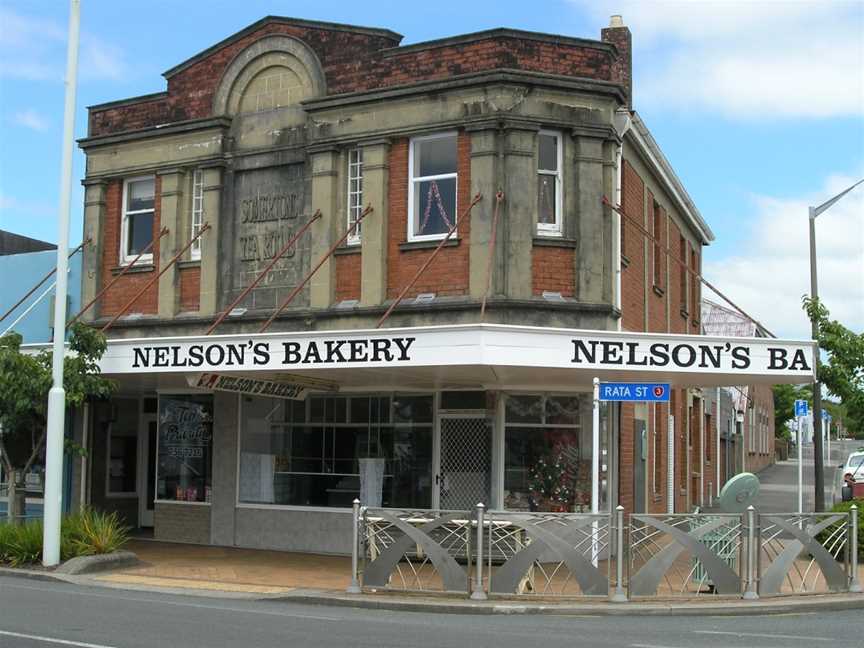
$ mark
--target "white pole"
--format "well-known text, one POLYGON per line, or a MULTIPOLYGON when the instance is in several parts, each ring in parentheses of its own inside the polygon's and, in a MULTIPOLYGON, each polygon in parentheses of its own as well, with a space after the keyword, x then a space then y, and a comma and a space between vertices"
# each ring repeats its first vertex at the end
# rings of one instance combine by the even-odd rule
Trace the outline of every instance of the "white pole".
MULTIPOLYGON (((600 421, 599 378, 595 377, 593 381, 592 439, 592 492, 591 511, 593 515, 599 514, 599 505, 600 495, 599 490, 600 434, 599 425, 600 421)), ((598 561, 599 548, 598 537, 598 526, 596 518, 592 525, 592 563, 596 568, 598 561)))
POLYGON ((720 478, 721 480, 720 461, 721 448, 720 439, 720 421, 721 407, 720 403, 721 395, 720 387, 716 387, 716 392, 715 415, 714 419, 715 423, 715 485, 716 497, 719 498, 721 489, 720 478))
POLYGON ((674 416, 671 412, 671 404, 668 419, 667 452, 668 457, 667 472, 667 513, 672 514, 675 512, 675 485, 674 481, 675 471, 675 420, 674 416))
POLYGON ((802 457, 803 453, 802 440, 803 442, 802 433, 802 417, 797 417, 797 421, 798 467, 798 511, 799 515, 803 514, 803 468, 802 457))
POLYGON ((74 133, 80 13, 80 0, 70 0, 69 34, 65 86, 64 126, 61 171, 57 258, 57 280, 54 319, 54 330, 52 372, 53 380, 48 399, 44 504, 43 565, 48 566, 58 565, 60 558, 60 522, 62 506, 62 470, 65 409, 65 391, 63 385, 63 375, 66 320, 68 238, 74 133))
POLYGON ((699 480, 700 488, 699 499, 700 507, 704 509, 704 496, 705 490, 704 486, 705 480, 705 442, 704 407, 704 393, 699 401, 699 407, 698 411, 700 419, 699 425, 700 443, 700 465, 699 480))

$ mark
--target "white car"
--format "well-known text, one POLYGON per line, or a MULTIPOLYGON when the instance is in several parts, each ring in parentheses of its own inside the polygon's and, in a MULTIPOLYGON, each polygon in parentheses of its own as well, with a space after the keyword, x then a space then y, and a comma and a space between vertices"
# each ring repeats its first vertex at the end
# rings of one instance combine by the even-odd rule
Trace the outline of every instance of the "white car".
POLYGON ((864 482, 864 450, 860 450, 850 454, 847 459, 841 470, 842 477, 844 481, 850 477, 857 482, 864 482))

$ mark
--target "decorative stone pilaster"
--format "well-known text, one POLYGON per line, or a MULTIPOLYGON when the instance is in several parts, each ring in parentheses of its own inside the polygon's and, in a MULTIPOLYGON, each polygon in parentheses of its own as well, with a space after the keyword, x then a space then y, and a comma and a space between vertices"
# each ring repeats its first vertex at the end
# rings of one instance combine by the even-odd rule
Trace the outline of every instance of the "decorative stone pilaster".
MULTIPOLYGON (((83 246, 81 307, 91 301, 97 294, 102 284, 101 268, 105 244, 104 236, 105 228, 106 198, 107 182, 103 179, 91 180, 85 179, 83 183, 85 187, 84 214, 84 239, 91 238, 93 243, 83 246)), ((98 317, 100 306, 98 302, 81 318, 85 321, 92 321, 98 317)), ((76 313, 69 313, 70 319, 76 313)))
MULTIPOLYGON (((312 196, 312 209, 321 211, 322 217, 311 226, 311 252, 310 271, 344 231, 344 219, 340 218, 341 212, 338 208, 338 166, 340 157, 337 150, 330 148, 310 151, 312 196)), ((334 294, 335 274, 335 264, 331 255, 311 278, 310 304, 311 308, 328 308, 332 303, 334 294)))
MULTIPOLYGON (((158 172, 161 184, 160 199, 160 227, 166 227, 170 230, 160 241, 158 270, 164 269, 175 255, 189 241, 189 233, 183 226, 183 189, 186 176, 182 170, 172 169, 158 172)), ((158 314, 161 319, 172 319, 179 311, 179 270, 176 262, 163 273, 158 282, 158 314)))
POLYGON ((503 225, 501 231, 506 261, 504 280, 508 297, 518 299, 527 299, 532 297, 532 253, 533 239, 536 228, 536 167, 535 142, 538 126, 527 123, 521 126, 508 125, 504 135, 504 170, 506 199, 499 216, 503 225))
MULTIPOLYGON (((469 291, 472 298, 481 300, 487 288, 487 270, 489 262, 489 243, 492 232, 492 223, 496 202, 495 195, 499 188, 499 180, 497 172, 498 137, 497 124, 489 124, 470 130, 471 142, 471 197, 479 193, 484 197, 472 210, 470 218, 470 266, 469 291)), ((504 287, 504 262, 502 228, 502 213, 506 204, 502 202, 499 212, 495 247, 493 251, 491 295, 502 294, 504 287)))
POLYGON ((389 157, 390 146, 388 141, 377 141, 363 145, 363 205, 372 205, 373 211, 363 219, 361 233, 361 304, 370 306, 382 304, 386 298, 387 281, 388 201, 389 157))
POLYGON ((219 261, 218 257, 219 249, 221 212, 222 178, 223 169, 217 167, 203 168, 203 222, 209 223, 210 229, 201 236, 200 294, 199 314, 203 316, 214 315, 219 308, 219 261))

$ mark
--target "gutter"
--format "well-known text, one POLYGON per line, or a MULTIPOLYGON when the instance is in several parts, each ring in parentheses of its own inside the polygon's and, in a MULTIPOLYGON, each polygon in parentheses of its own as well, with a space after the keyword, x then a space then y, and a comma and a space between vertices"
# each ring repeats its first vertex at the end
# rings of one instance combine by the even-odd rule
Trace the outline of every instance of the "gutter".
MULTIPOLYGON (((620 208, 622 201, 622 171, 623 145, 624 137, 630 129, 632 124, 631 113, 627 108, 619 108, 613 118, 613 125, 619 138, 616 148, 615 165, 615 204, 620 208)), ((621 238, 621 229, 622 225, 620 212, 613 210, 613 252, 615 280, 615 307, 620 313, 622 305, 622 276, 621 267, 622 261, 621 238)), ((617 319, 617 330, 622 330, 622 317, 617 319)))

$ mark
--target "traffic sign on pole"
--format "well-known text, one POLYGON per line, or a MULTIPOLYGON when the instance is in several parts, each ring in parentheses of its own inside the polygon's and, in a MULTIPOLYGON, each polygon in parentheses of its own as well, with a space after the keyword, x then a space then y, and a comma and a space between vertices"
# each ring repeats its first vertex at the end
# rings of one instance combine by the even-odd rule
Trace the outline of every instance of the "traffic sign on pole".
POLYGON ((666 383, 600 383, 599 401, 653 402, 668 402, 670 397, 670 385, 666 383))
POLYGON ((795 417, 806 417, 808 414, 808 402, 805 400, 796 400, 794 407, 795 417))

